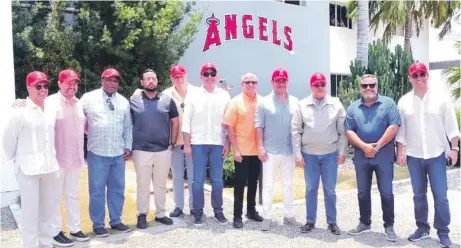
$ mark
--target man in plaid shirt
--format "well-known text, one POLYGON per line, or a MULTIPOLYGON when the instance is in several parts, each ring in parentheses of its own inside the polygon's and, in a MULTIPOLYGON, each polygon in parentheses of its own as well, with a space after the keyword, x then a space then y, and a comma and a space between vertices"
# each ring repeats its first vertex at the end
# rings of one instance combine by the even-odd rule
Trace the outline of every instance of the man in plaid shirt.
POLYGON ((125 160, 129 158, 131 154, 132 138, 132 124, 130 112, 130 108, 128 100, 117 92, 121 78, 119 72, 112 68, 108 68, 102 74, 101 79, 102 87, 93 91, 84 94, 80 100, 82 104, 85 116, 87 117, 88 137, 87 149, 88 153, 87 159, 90 197, 89 209, 90 217, 93 223, 93 228, 94 232, 97 237, 104 237, 108 236, 108 231, 104 228, 106 187, 107 187, 107 197, 111 228, 123 232, 128 232, 132 230, 122 223, 120 218, 122 213, 124 202, 125 178, 125 160))

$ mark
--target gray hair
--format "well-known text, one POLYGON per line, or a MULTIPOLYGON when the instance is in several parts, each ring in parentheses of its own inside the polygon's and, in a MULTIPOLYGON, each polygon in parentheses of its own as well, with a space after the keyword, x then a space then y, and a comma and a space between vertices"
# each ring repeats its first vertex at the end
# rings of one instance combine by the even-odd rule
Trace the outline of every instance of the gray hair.
POLYGON ((375 83, 378 84, 378 80, 376 76, 372 74, 365 74, 361 77, 360 82, 361 82, 365 79, 370 78, 374 79, 375 83))
POLYGON ((244 74, 241 78, 241 82, 244 82, 246 78, 254 78, 255 81, 257 81, 257 76, 255 74, 251 73, 248 73, 244 74))

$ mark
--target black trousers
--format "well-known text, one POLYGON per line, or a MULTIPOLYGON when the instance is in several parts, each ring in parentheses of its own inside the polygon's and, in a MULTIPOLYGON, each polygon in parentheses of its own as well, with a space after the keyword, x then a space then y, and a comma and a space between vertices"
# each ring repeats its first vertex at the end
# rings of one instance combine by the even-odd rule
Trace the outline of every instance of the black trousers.
POLYGON ((261 168, 261 162, 257 156, 242 156, 242 163, 234 161, 235 169, 234 202, 234 218, 242 218, 242 213, 244 193, 245 186, 248 180, 247 199, 247 213, 256 212, 255 205, 256 207, 256 194, 259 176, 261 168))

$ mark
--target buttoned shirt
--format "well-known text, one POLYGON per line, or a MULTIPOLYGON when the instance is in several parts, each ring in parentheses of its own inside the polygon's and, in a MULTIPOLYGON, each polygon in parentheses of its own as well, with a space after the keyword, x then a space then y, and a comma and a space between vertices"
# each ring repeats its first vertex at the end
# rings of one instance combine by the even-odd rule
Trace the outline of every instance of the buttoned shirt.
POLYGON ((297 108, 299 101, 296 97, 292 96, 287 93, 287 98, 285 102, 278 99, 278 98, 272 91, 269 95, 262 97, 258 104, 255 121, 255 127, 263 129, 263 143, 265 151, 272 154, 285 155, 293 155, 291 132, 291 122, 293 114, 297 108))
POLYGON ((29 98, 26 98, 26 107, 14 109, 10 118, 5 127, 3 137, 3 148, 5 153, 7 166, 15 166, 15 171, 18 172, 20 168, 25 175, 35 175, 46 174, 58 171, 59 167, 56 155, 54 140, 55 134, 54 130, 55 124, 55 119, 54 112, 49 110, 45 103, 44 111, 29 98))
POLYGON ((402 124, 396 137, 396 141, 405 145, 406 154, 413 157, 427 159, 438 157, 444 152, 450 152, 449 140, 460 136, 454 108, 449 98, 445 98, 438 96, 431 90, 426 93, 422 99, 415 95, 413 90, 403 96, 398 103, 398 107, 402 120, 402 124))
POLYGON ((70 100, 65 98, 60 91, 46 98, 46 104, 50 111, 54 112, 56 118, 55 125, 55 146, 57 159, 60 167, 64 169, 70 170, 81 167, 85 165, 84 154, 84 132, 85 118, 82 107, 77 98, 74 95, 70 100))
POLYGON ((326 95, 321 101, 318 101, 311 95, 300 101, 297 109, 293 115, 291 126, 293 150, 298 157, 301 157, 301 151, 310 154, 317 155, 321 155, 339 151, 339 155, 345 155, 348 143, 345 135, 344 124, 346 114, 343 106, 338 98, 326 95))
POLYGON ((84 94, 80 100, 83 107, 84 113, 87 119, 88 132, 87 150, 99 156, 113 157, 122 155, 125 149, 131 150, 132 146, 132 124, 129 103, 127 99, 118 93, 115 93, 110 97, 100 88, 84 94))
MULTIPOLYGON (((363 142, 368 143, 377 143, 390 125, 400 126, 401 122, 397 106, 394 101, 394 100, 386 96, 378 95, 376 102, 369 106, 365 104, 362 98, 352 103, 347 109, 345 125, 345 131, 349 130, 354 131, 363 142)), ((380 148, 379 152, 372 158, 366 158, 364 151, 357 147, 354 150, 354 161, 361 162, 366 161, 370 163, 386 163, 396 161, 394 138, 389 143, 380 148)))
POLYGON ((235 132, 237 146, 241 154, 248 156, 254 155, 258 155, 256 134, 255 123, 255 114, 257 106, 257 100, 261 96, 256 96, 252 99, 243 92, 232 99, 227 109, 223 120, 223 124, 230 126, 235 132))
MULTIPOLYGON (((182 125, 182 122, 185 104, 185 103, 188 99, 189 98, 193 98, 194 93, 197 92, 198 87, 196 87, 188 83, 187 85, 187 89, 186 94, 184 100, 181 96, 177 91, 175 87, 176 86, 173 86, 164 90, 163 93, 171 97, 175 103, 179 114, 179 127, 183 126, 182 125)), ((182 132, 179 132, 177 138, 176 145, 183 145, 184 141, 182 132)))
POLYGON ((192 98, 186 100, 181 131, 190 134, 191 138, 191 144, 198 145, 224 145, 225 141, 226 131, 222 124, 223 117, 225 113, 227 106, 231 99, 228 92, 216 87, 213 92, 209 92, 203 87, 201 87, 192 98))

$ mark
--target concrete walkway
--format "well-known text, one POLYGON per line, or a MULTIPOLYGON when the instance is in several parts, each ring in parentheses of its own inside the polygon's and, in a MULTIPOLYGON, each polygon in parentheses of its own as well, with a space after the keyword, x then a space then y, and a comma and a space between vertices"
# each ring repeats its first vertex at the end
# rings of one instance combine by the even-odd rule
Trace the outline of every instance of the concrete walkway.
MULTIPOLYGON (((325 214, 323 200, 319 201, 316 229, 311 234, 301 234, 299 228, 281 225, 283 214, 283 209, 280 203, 274 212, 275 219, 279 222, 268 232, 260 232, 258 223, 252 222, 247 222, 243 229, 234 229, 231 223, 233 202, 225 196, 224 211, 230 222, 226 225, 219 225, 212 217, 212 210, 210 204, 210 193, 206 191, 206 224, 198 229, 192 225, 192 217, 186 216, 175 220, 175 224, 171 226, 156 225, 145 230, 138 230, 125 234, 116 234, 104 239, 96 238, 84 243, 78 243, 73 247, 124 247, 128 248, 141 247, 181 247, 218 247, 222 248, 233 247, 323 247, 439 247, 436 231, 431 229, 431 239, 414 243, 407 241, 407 237, 415 230, 411 185, 408 179, 395 183, 394 189, 395 195, 395 227, 399 240, 394 243, 387 241, 383 233, 383 225, 379 194, 375 188, 372 193, 372 232, 355 237, 348 235, 345 231, 354 228, 358 222, 359 215, 356 191, 341 192, 337 194, 338 223, 343 232, 340 236, 334 236, 326 231, 325 214)), ((451 237, 455 247, 460 247, 461 227, 460 229, 461 215, 460 169, 449 172, 449 189, 448 194, 451 211, 451 237)), ((304 223, 305 213, 305 201, 296 201, 295 207, 296 217, 304 223)), ((12 244, 8 239, 17 239, 13 233, 2 233, 2 247, 20 247, 19 243, 12 244), (4 239, 4 234, 9 238, 4 239)), ((429 193, 429 220, 432 224, 434 215, 432 194, 429 193)), ((169 194, 167 210, 171 211, 173 207, 172 194, 169 194)))

